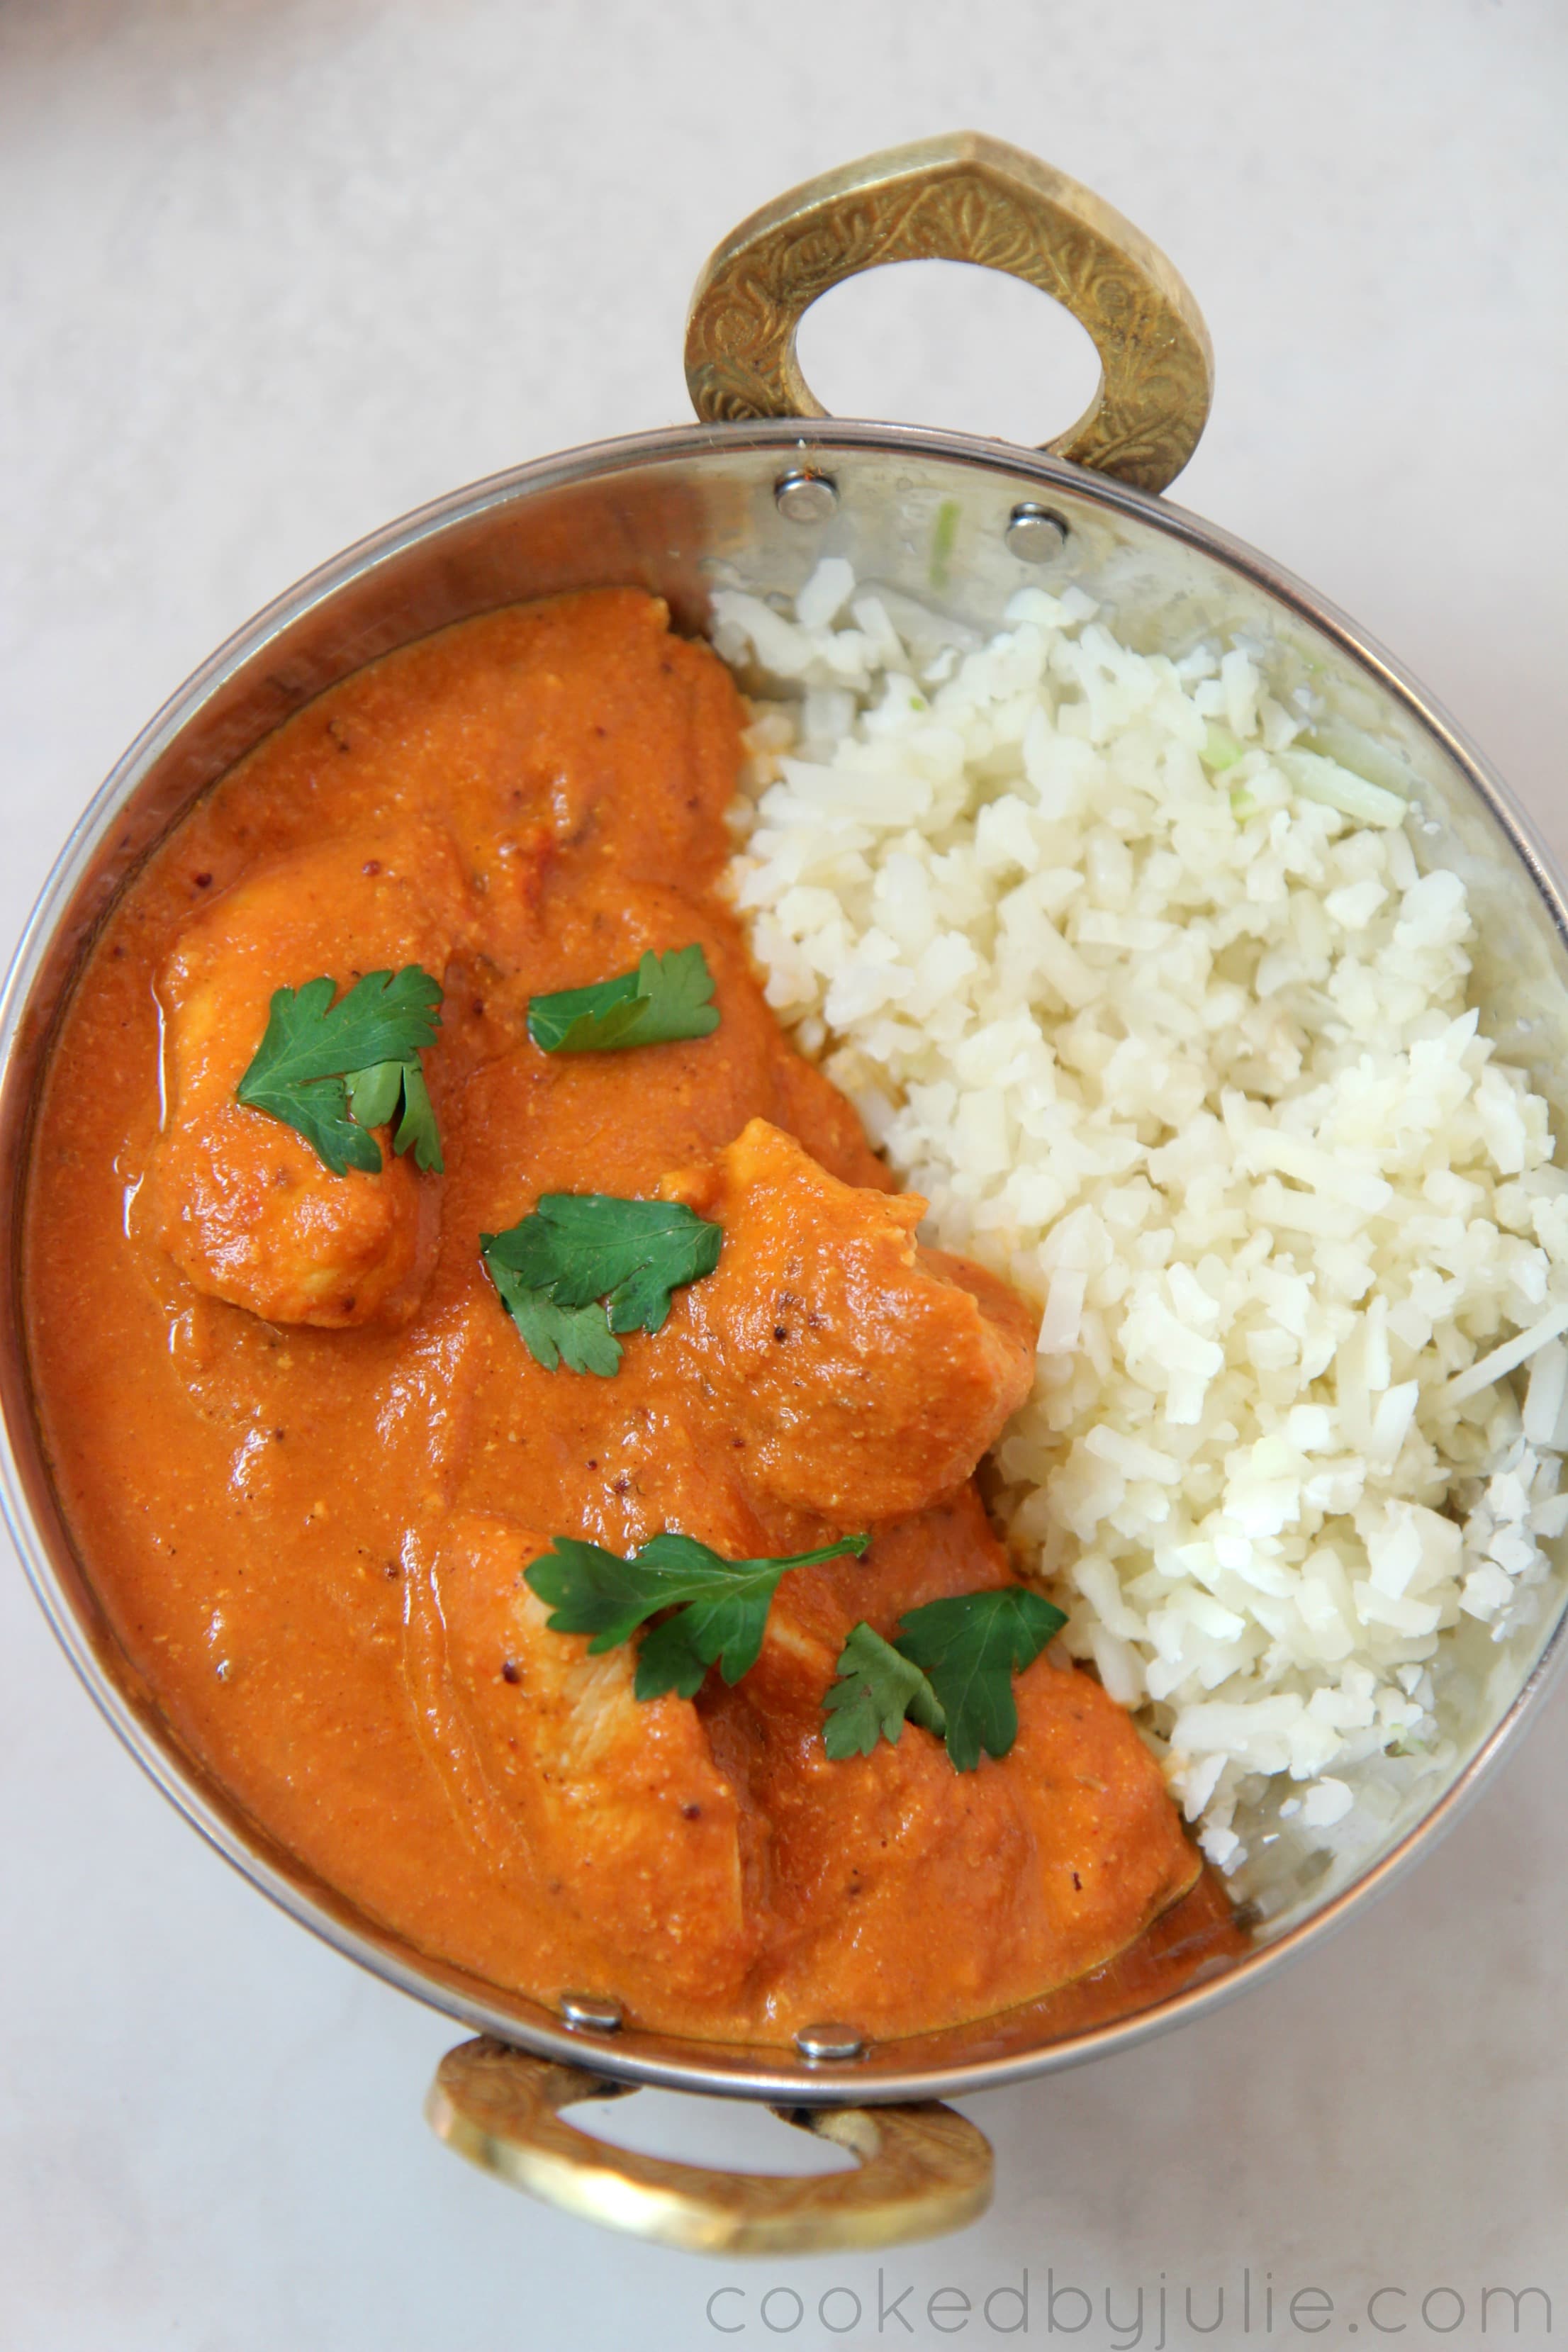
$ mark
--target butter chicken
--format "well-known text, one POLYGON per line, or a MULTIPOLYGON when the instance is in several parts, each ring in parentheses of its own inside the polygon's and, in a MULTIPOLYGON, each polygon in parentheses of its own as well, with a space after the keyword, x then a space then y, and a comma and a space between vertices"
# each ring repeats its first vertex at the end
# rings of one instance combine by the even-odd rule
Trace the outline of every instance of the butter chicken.
POLYGON ((992 1675, 991 1696, 1017 1724, 960 1758, 953 1696, 910 1614, 965 1595, 991 1625, 1026 1608, 973 1482, 975 1466, 1030 1385, 1036 1312, 981 1268, 918 1244, 919 1200, 895 1194, 848 1102, 784 1039, 720 891, 744 713, 727 670, 640 592, 612 590, 490 614, 407 647, 323 694, 205 797, 121 898, 88 963, 53 1054, 33 1157, 25 1273, 38 1404, 68 1522, 122 1643, 167 1718, 258 1822, 353 1902, 431 1953, 548 2001, 574 1985, 616 1994, 641 2024, 712 2038, 775 2038, 824 2015, 884 2036, 931 2029, 1035 1998, 1105 1963, 1194 1885, 1199 1864, 1133 1725, 1091 1679, 1043 1652, 1049 1611, 992 1675), (440 1018, 374 1087, 350 1079, 349 1161, 274 1109, 255 1073, 288 1059, 281 1021, 335 1020, 415 972, 440 1018), (754 1664, 645 1600, 641 1646, 552 1623, 571 1578, 651 1575, 660 1538, 708 1580, 752 1574, 754 1664), (527 1286, 562 1198, 626 1231, 697 1240, 705 1272, 568 1292, 527 1286), (541 999, 577 1003, 635 1003, 634 974, 701 976, 688 1031, 593 1051, 542 1047, 541 999), (846 1697, 867 1700, 865 1738, 828 1736, 846 1697))

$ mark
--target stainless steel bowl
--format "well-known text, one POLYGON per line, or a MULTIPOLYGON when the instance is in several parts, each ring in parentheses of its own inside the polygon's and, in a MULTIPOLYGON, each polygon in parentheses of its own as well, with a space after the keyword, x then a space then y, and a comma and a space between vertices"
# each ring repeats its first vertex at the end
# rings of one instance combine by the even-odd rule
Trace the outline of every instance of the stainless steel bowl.
POLYGON ((62 850, 16 953, 0 1009, 0 1186, 12 1238, 11 1276, 0 1302, 0 1501, 40 1601, 79 1675, 134 1758, 214 1846, 293 1917, 379 1976, 490 2037, 449 2060, 433 2096, 433 2120, 465 2152, 556 2202, 678 2242, 735 2250, 878 2242, 957 2224, 984 2203, 990 2169, 973 2128, 921 2105, 1089 2060, 1204 2012, 1321 1938, 1436 1841, 1535 1710, 1564 1648, 1562 1580, 1534 1634, 1474 1647, 1478 1705, 1469 1741, 1437 1775, 1414 1779, 1379 1847, 1251 1927, 1247 1946, 1152 2006, 1124 1987, 837 2058, 673 2038, 568 2018, 416 1950, 283 1852, 180 1743, 115 1636, 62 1523, 33 1407, 16 1263, 38 1079, 62 1009, 106 910, 156 843, 237 759, 310 698, 367 662, 443 625, 514 601, 617 582, 666 596, 680 628, 701 632, 716 584, 793 593, 825 553, 986 632, 1021 583, 1079 582, 1108 604, 1131 643, 1173 649, 1219 631, 1255 639, 1283 687, 1310 683, 1328 725, 1353 728, 1403 779, 1421 862, 1464 874, 1486 950, 1476 979, 1499 1046, 1563 1113, 1568 1020, 1568 910, 1560 881, 1503 785, 1423 688, 1347 619, 1261 555, 1153 494, 1195 444, 1206 401, 1206 348, 1191 299, 1158 255, 1097 201, 1029 160, 966 136, 879 159, 781 201, 721 247, 699 289, 688 354, 699 404, 731 420, 595 445, 521 467, 426 506, 336 558, 247 624, 179 690, 115 767, 62 850), (1046 284, 1080 312, 1108 361, 1105 396, 1067 445, 1101 467, 954 434, 821 419, 793 367, 794 323, 827 282, 910 251, 980 259, 1046 284), (559 2121, 557 2108, 606 2085, 656 2084, 773 2101, 869 2158, 861 2173, 784 2183, 730 2180, 604 2148, 559 2121), (1085 270, 1071 235, 1094 244, 1100 274, 1085 270))

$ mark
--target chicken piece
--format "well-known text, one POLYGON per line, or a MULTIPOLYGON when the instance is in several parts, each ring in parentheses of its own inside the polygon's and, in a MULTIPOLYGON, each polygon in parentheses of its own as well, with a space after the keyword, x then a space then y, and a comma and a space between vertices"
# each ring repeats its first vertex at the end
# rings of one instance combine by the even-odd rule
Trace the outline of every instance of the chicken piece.
POLYGON ((1102 1965, 1196 1882, 1201 1864, 1132 1721, 1089 1675, 1040 1656, 1014 1681, 1019 1733, 1007 1757, 957 1774, 938 1738, 910 1723, 867 1756, 830 1760, 822 1741, 822 1701, 849 1627, 862 1616, 888 1638, 909 1610, 933 1600, 1011 1582, 1006 1559, 971 1486, 932 1511, 878 1533, 868 1555, 784 1578, 757 1668, 731 1690, 710 1679, 704 1696, 712 1746, 770 1822, 769 1889, 774 1917, 763 1982, 770 2014, 785 1997, 771 1988, 808 1982, 816 2011, 852 2017, 868 2032, 894 2030, 913 2011, 934 2024, 952 2023, 1041 1995, 1102 1965))
MULTIPOLYGON (((558 857, 690 891, 713 880, 730 852, 722 815, 735 791, 745 712, 731 676, 708 646, 673 635, 665 601, 630 587, 571 594, 498 613, 468 625, 495 657, 488 677, 465 677, 435 716, 440 739, 431 782, 476 867, 501 886, 508 856, 534 840, 549 841, 548 866, 558 857)), ((442 666, 441 640, 430 640, 429 667, 442 666)))
MULTIPOLYGON (((1127 1716, 1089 1675, 1040 1657, 1015 1681, 1019 1735, 1005 1759, 958 1775, 934 1735, 906 1724, 896 1745, 832 1762, 821 1746, 822 1663, 797 1658, 801 1684, 795 1711, 786 1714, 774 1683, 766 1716, 754 1714, 749 1791, 772 1822, 771 1878, 775 1914, 770 1971, 811 1983, 813 2003, 875 2032, 890 2031, 912 2012, 936 2024, 959 2022, 1054 1990, 1108 1961, 1197 1881, 1202 1859, 1184 1836, 1157 1767, 1127 1716)), ((761 1705, 744 1683, 713 1702, 734 1715, 761 1705)), ((715 1734, 719 1752, 739 1748, 715 1734)))
POLYGON ((331 1328, 405 1321, 417 1303, 432 1265, 438 1231, 439 1181, 394 1154, 383 1129, 381 1173, 331 1173, 304 1138, 281 1120, 238 1103, 234 1093, 265 1032, 272 993, 328 973, 345 988, 364 972, 417 962, 440 979, 458 918, 462 884, 453 851, 439 835, 418 830, 367 849, 363 838, 291 855, 254 872, 207 908, 184 932, 159 980, 169 1112, 152 1162, 156 1220, 163 1245, 198 1289, 275 1322, 331 1328))
POLYGON ((962 1260, 920 1248, 912 1236, 927 1204, 918 1196, 853 1188, 826 1174, 791 1137, 756 1118, 707 1165, 665 1178, 659 1191, 723 1226, 724 1244, 716 1273, 679 1292, 662 1339, 674 1379, 689 1384, 704 1417, 730 1437, 742 1483, 761 1499, 805 1510, 842 1529, 919 1511, 964 1481, 1031 1385, 1035 1314, 1006 1286, 962 1260))
POLYGON ((548 1612, 523 1580, 523 1570, 548 1544, 499 1516, 468 1514, 450 1523, 436 1566, 450 1698, 490 1793, 519 1825, 538 1879, 596 1944, 606 1985, 630 1973, 696 1998, 732 1998, 757 1950, 762 1931, 755 1901, 747 1898, 764 1828, 716 1765, 697 1708, 671 1694, 646 1703, 633 1696, 634 1652, 626 1645, 590 1657, 585 1638, 548 1631, 548 1612))

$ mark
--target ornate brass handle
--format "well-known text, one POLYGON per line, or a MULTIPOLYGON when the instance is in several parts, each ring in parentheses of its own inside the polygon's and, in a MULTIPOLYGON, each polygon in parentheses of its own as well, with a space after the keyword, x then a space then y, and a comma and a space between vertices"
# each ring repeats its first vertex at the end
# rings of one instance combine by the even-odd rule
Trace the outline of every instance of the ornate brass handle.
POLYGON ((561 2119, 561 2109, 578 2102, 623 2095, 634 2086, 605 2081, 582 2069, 539 2060, 488 2037, 462 2044, 442 2060, 426 2103, 426 2119, 447 2146, 518 2189, 581 2217, 631 2234, 707 2253, 775 2254, 879 2247, 958 2229, 985 2210, 993 2187, 993 2157, 985 2137, 962 2116, 936 2102, 878 2107, 773 2108, 782 2119, 849 2149, 860 2161, 856 2172, 803 2177, 726 2173, 624 2150, 586 2135, 561 2119))
POLYGON ((831 286, 867 268, 913 258, 953 258, 1002 270, 1036 285, 1068 308, 1091 336, 1100 358, 1102 377, 1090 408, 1069 431, 1044 446, 1054 454, 1156 493, 1174 478, 1194 451, 1212 400, 1213 351, 1194 299, 1168 260, 1136 227, 1089 190, 1022 150, 964 131, 881 152, 797 187, 742 223, 710 257, 694 291, 684 349, 688 387, 703 420, 825 415, 797 364, 795 337, 805 309, 831 286))

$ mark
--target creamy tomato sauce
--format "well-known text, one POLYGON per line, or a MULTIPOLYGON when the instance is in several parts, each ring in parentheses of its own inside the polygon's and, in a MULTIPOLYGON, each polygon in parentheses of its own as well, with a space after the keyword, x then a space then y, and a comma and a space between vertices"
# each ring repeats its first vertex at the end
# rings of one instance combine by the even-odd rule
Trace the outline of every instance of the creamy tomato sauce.
MULTIPOLYGON (((428 1952, 547 2001, 574 1985, 616 1994, 640 2023, 715 2038, 775 2038, 823 2014, 900 2035, 994 2012, 1100 1971, 1195 1886, 1199 1864, 1131 1722, 1089 1677, 1040 1656, 1016 1681, 1021 1729, 1011 1753, 961 1776, 924 1729, 839 1762, 824 1753, 822 1703, 847 1632, 862 1617, 886 1634, 918 1603, 1011 1581, 971 1474, 1027 1383, 1035 1316, 980 1269, 922 1250, 848 1103, 784 1040, 719 891, 742 713, 728 673, 640 593, 611 590, 473 620, 393 655, 310 705, 205 797, 126 892, 96 946, 52 1056, 35 1147, 26 1243, 26 1301, 39 1409, 68 1522, 121 1641, 174 1729, 268 1832, 360 1907, 428 1952), (278 988, 415 961, 444 982, 443 1027, 424 1062, 445 1145, 444 1176, 384 1151, 383 1173, 331 1175, 292 1128, 234 1100, 278 988), (712 1673, 696 1700, 633 1697, 633 1654, 552 1632, 521 1572, 560 1534, 626 1553, 668 1527, 735 1559, 795 1553, 862 1529, 870 1549, 783 1580, 757 1666, 731 1689, 712 1673), (478 1247, 552 1191, 681 1199, 725 1231, 719 1270, 679 1291, 661 1331, 629 1334, 614 1379, 542 1368, 500 1307, 478 1247), (714 977, 721 1025, 710 1037, 611 1054, 546 1056, 526 1034, 532 995, 595 982, 695 941, 714 977)), ((1213 1951, 1223 1909, 1199 1889, 1202 1937, 1165 1934, 1161 1951, 1213 1951)))

